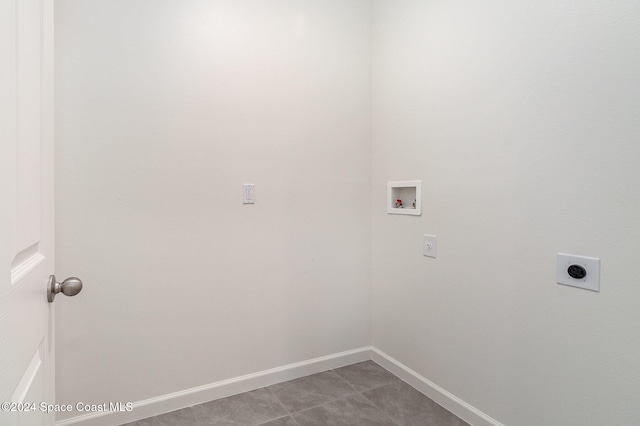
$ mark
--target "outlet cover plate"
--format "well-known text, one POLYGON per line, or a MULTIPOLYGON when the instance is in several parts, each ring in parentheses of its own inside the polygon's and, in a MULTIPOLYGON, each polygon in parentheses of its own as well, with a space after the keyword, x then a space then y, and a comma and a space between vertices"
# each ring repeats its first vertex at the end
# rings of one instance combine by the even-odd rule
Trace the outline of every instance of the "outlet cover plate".
POLYGON ((436 258, 437 240, 437 236, 433 235, 424 234, 423 241, 423 256, 429 257, 436 258))
POLYGON ((253 184, 243 184, 243 204, 255 204, 255 185, 253 184))
POLYGON ((557 253, 557 268, 556 275, 558 284, 576 287, 597 292, 600 292, 600 258, 596 258, 562 253, 557 253), (579 265, 585 268, 587 272, 585 278, 578 279, 571 277, 568 272, 569 265, 579 265))

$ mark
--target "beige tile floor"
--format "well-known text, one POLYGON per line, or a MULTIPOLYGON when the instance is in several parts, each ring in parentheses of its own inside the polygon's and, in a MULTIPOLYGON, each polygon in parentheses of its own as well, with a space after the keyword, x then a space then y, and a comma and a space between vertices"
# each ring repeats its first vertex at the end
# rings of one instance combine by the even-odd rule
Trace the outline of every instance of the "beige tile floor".
POLYGON ((164 426, 199 425, 252 426, 365 425, 412 426, 462 426, 467 424, 374 362, 366 361, 252 391, 131 423, 125 426, 164 426))

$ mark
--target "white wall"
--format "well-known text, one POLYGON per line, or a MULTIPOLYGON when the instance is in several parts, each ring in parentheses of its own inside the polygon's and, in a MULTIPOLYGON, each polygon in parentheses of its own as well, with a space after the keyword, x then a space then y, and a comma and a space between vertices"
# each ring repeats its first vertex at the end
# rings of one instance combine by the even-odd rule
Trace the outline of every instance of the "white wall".
POLYGON ((57 402, 137 401, 370 344, 370 93, 370 2, 365 0, 303 0, 257 1, 57 0, 56 9, 57 276, 81 276, 86 286, 77 298, 57 300, 57 402), (250 207, 241 205, 242 183, 255 183, 257 203, 250 207))
POLYGON ((58 402, 135 401, 371 344, 505 425, 628 425, 640 423, 639 288, 634 272, 640 232, 640 197, 635 184, 640 178, 640 83, 640 6, 634 1, 455 2, 414 0, 373 0, 373 41, 370 37, 370 1, 151 1, 57 0, 56 11, 57 276, 80 275, 87 286, 76 299, 57 299, 58 402), (602 257, 602 292, 596 293, 555 285, 555 254, 560 251, 602 257), (405 179, 423 180, 423 216, 417 217, 386 214, 386 181, 405 179), (438 234, 438 259, 421 257, 421 234, 438 234), (240 189, 243 182, 256 183, 258 204, 240 205, 240 189))
POLYGON ((640 3, 633 0, 603 1, 474 1, 374 0, 373 23, 373 345, 505 425, 640 425, 640 288, 637 270, 640 235, 640 36, 640 3), (566 252, 602 258, 601 293, 555 285, 555 253, 566 252), (423 213, 421 217, 388 215, 384 204, 387 180, 421 179, 423 183, 423 213), (438 234, 438 259, 421 256, 422 233, 438 234))

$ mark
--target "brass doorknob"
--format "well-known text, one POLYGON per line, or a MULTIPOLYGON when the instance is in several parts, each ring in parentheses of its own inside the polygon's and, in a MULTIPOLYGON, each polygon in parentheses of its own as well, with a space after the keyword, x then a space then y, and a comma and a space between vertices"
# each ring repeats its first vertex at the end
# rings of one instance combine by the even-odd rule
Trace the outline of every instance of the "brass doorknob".
POLYGON ((47 296, 49 304, 55 300, 55 295, 61 292, 67 296, 74 296, 81 291, 83 286, 82 281, 78 278, 74 277, 70 277, 66 279, 61 283, 56 282, 55 275, 50 275, 48 282, 47 289, 47 296))

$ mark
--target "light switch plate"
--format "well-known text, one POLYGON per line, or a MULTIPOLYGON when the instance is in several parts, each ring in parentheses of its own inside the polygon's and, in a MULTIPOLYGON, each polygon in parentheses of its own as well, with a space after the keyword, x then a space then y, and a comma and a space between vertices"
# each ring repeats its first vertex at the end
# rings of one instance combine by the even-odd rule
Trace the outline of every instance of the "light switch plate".
POLYGON ((557 283, 559 284, 581 288, 597 292, 600 292, 600 258, 596 258, 562 253, 557 253, 557 283), (576 265, 580 266, 586 270, 586 276, 583 278, 575 278, 569 275, 568 269, 572 265, 576 265))

